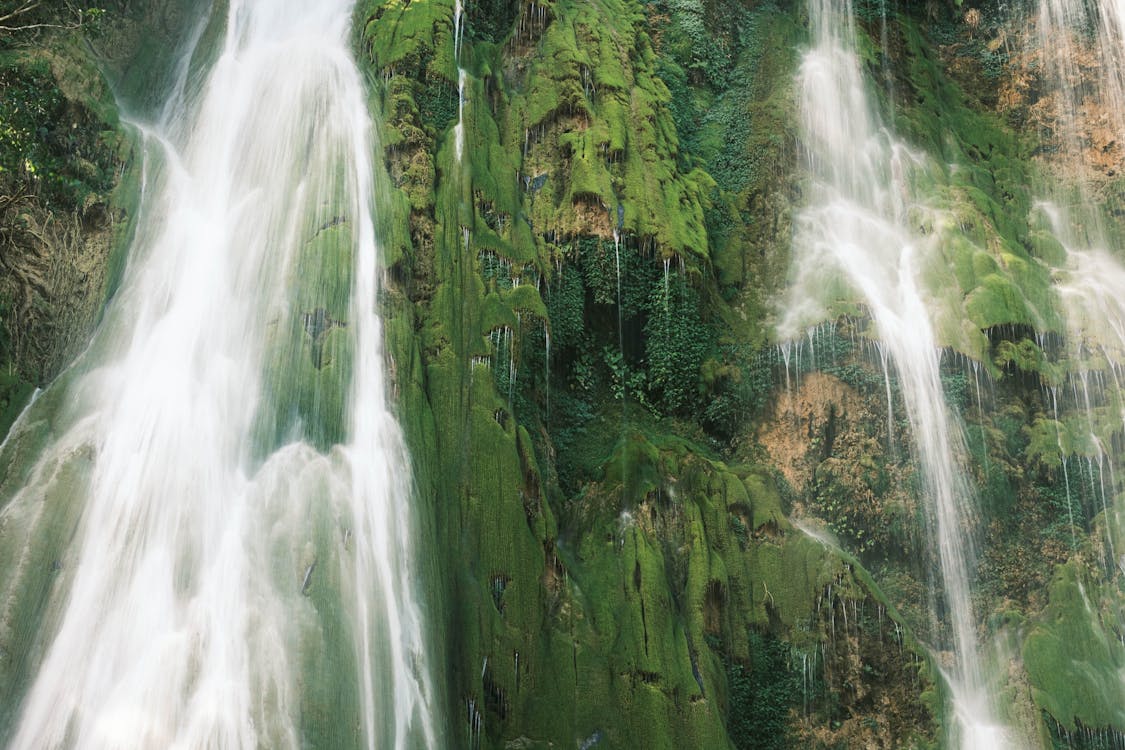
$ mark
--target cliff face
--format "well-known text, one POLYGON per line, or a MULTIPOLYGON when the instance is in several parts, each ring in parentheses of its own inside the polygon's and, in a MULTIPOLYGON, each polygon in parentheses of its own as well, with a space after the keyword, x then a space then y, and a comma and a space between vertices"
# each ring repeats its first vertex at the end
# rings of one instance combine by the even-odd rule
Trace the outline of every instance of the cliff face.
POLYGON ((799 195, 795 141, 793 77, 803 32, 798 10, 773 5, 584 3, 468 5, 459 76, 455 60, 456 12, 446 4, 389 2, 362 7, 363 45, 375 70, 394 214, 389 254, 398 392, 414 441, 416 477, 433 504, 436 564, 445 576, 443 621, 453 736, 468 746, 586 746, 735 747, 867 743, 873 746, 925 746, 938 740, 940 706, 928 657, 901 625, 901 618, 855 558, 794 528, 786 518, 800 500, 757 432, 782 384, 768 319, 787 269, 791 215, 799 195))
MULTIPOLYGON (((942 672, 954 663, 930 518, 905 396, 862 297, 846 289, 825 300, 793 341, 776 333, 790 301, 795 225, 812 191, 800 129, 796 80, 810 32, 804 4, 726 0, 483 0, 461 5, 439 0, 360 0, 355 43, 368 74, 384 167, 376 203, 385 258, 388 368, 413 457, 432 628, 453 747, 934 747, 947 743, 953 718, 942 672)), ((1097 250, 1119 238, 1121 151, 1109 88, 1092 85, 1108 66, 1090 23, 1068 35, 1060 66, 1035 7, 855 4, 860 66, 883 119, 921 165, 911 187, 932 210, 916 214, 918 236, 939 238, 921 276, 939 346, 944 400, 964 436, 961 465, 977 503, 963 534, 976 548, 970 584, 981 662, 1016 746, 1098 747, 1121 738, 1124 610, 1119 513, 1123 343, 1115 337, 1115 268, 1097 250)), ((113 5, 81 31, 95 54, 67 29, 9 41, 0 63, 0 181, 3 426, 10 424, 33 384, 46 382, 80 349, 116 279, 138 177, 103 73, 133 112, 152 112, 162 89, 161 51, 173 38, 214 32, 188 1, 113 5)))
POLYGON ((107 200, 119 162, 113 103, 99 75, 76 45, 61 41, 23 46, 12 46, 36 30, 9 33, 2 66, 3 135, 0 180, 0 266, 0 304, 4 323, 0 351, 4 371, 0 388, 5 432, 35 384, 45 383, 80 347, 104 299, 108 261, 118 216, 107 200))
MULTIPOLYGON (((689 746, 923 746, 946 743, 947 709, 937 673, 953 656, 920 647, 948 640, 937 561, 904 399, 860 297, 840 296, 798 341, 778 344, 774 321, 783 316, 794 221, 808 188, 801 168, 795 80, 808 25, 802 6, 721 2, 468 4, 460 46, 454 7, 419 1, 368 3, 358 12, 376 83, 394 213, 389 253, 398 389, 414 440, 419 482, 433 504, 436 566, 446 577, 442 612, 453 736, 470 745, 689 746)), ((1079 160, 1062 158, 1061 89, 1048 72, 1034 8, 860 5, 855 6, 863 68, 886 119, 927 166, 916 189, 938 208, 918 229, 943 238, 925 274, 943 360, 944 397, 966 436, 964 465, 977 502, 972 597, 983 662, 1014 741, 1021 746, 1094 746, 1125 726, 1115 710, 1120 572, 1108 557, 1114 536, 1114 368, 1074 353, 1058 286, 1070 261, 1039 201, 1053 198, 1055 185, 1091 186, 1110 213, 1119 157, 1094 95, 1083 100, 1079 160), (1073 395, 1092 377, 1100 384, 1093 411, 1073 395), (1090 418, 1098 438, 1088 442, 1079 423, 1090 418)), ((1076 34, 1072 55, 1092 75, 1093 36, 1076 34)))

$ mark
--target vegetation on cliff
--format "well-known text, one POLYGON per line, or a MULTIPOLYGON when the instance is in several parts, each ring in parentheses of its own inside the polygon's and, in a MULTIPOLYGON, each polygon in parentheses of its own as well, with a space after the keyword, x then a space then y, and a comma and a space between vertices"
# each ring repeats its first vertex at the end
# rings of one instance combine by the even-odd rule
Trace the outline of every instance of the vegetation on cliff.
MULTIPOLYGON (((925 665, 919 683, 901 670, 918 656, 876 667, 858 635, 850 656, 817 659, 835 632, 812 612, 828 578, 771 578, 771 555, 807 548, 856 602, 896 602, 898 620, 926 641, 938 641, 942 624, 928 615, 933 566, 903 403, 870 341, 875 335, 856 299, 841 298, 807 342, 774 348, 771 320, 789 262, 790 226, 801 195, 792 85, 805 26, 800 7, 685 1, 636 4, 517 3, 466 9, 465 99, 457 105, 452 8, 428 3, 372 3, 361 12, 386 122, 387 167, 409 238, 399 231, 390 258, 398 310, 422 335, 416 352, 403 320, 399 357, 414 363, 406 412, 425 410, 414 442, 432 471, 439 539, 458 581, 447 593, 452 702, 467 708, 466 736, 482 727, 486 745, 548 740, 625 745, 632 731, 673 743, 714 736, 717 720, 734 746, 761 746, 754 729, 784 715, 787 735, 817 747, 865 740, 891 746, 941 741, 941 704, 925 665), (784 686, 754 688, 753 665, 779 647, 813 669, 824 685, 805 688, 801 709, 784 686), (570 644, 578 695, 518 698, 531 672, 560 674, 559 641, 570 644), (809 542, 783 520, 791 513, 819 518, 858 560, 809 542), (844 699, 848 683, 890 691, 890 715, 844 699), (757 691, 780 704, 749 723, 742 697, 757 691), (467 144, 460 163, 452 148, 460 109, 467 144), (852 678, 841 665, 849 660, 864 672, 852 678), (655 557, 655 585, 642 552, 655 557), (729 471, 748 493, 730 491, 729 471), (763 507, 762 489, 780 499, 763 507)), ((931 199, 920 229, 942 236, 942 253, 928 273, 941 342, 950 351, 944 373, 947 401, 965 419, 972 479, 981 502, 977 611, 986 641, 1015 643, 1014 675, 1001 686, 1025 742, 1040 743, 1082 727, 1120 727, 1118 718, 1086 701, 1078 714, 1040 655, 1051 652, 1053 566, 1103 553, 1075 551, 1075 539, 1099 536, 1097 488, 1082 467, 1099 454, 1051 414, 1049 396, 1069 378, 1053 277, 1065 253, 1036 213, 1036 139, 986 81, 1015 77, 1005 23, 992 8, 907 7, 898 12, 860 3, 865 63, 883 108, 928 166, 917 190, 931 199)), ((1091 690, 1114 669, 1110 658, 1094 674, 1091 690)), ((1107 445, 1119 428, 1109 419, 1099 425, 1107 445)), ((1082 618, 1071 635, 1103 632, 1082 618)))
POLYGON ((794 198, 791 84, 802 24, 792 9, 729 4, 532 3, 505 5, 508 28, 480 24, 486 9, 466 6, 464 101, 458 102, 451 5, 392 1, 367 3, 359 15, 383 114, 392 226, 388 256, 396 378, 423 488, 434 505, 441 567, 450 572, 444 623, 452 707, 464 720, 452 728, 465 744, 539 746, 551 742, 628 747, 641 739, 655 746, 755 747, 769 733, 822 747, 863 738, 896 746, 929 746, 939 737, 932 667, 857 561, 789 526, 782 480, 754 439, 750 423, 777 381, 765 314, 787 268, 787 218, 768 215, 794 198), (455 150, 459 111, 466 143, 460 161, 455 150))
MULTIPOLYGON (((0 427, 6 432, 35 386, 44 386, 82 349, 119 274, 131 203, 135 201, 136 185, 117 190, 132 159, 131 142, 120 123, 118 103, 102 70, 114 67, 110 57, 91 50, 107 50, 149 75, 167 66, 155 61, 156 50, 164 51, 173 35, 182 32, 186 2, 154 3, 140 10, 127 3, 111 2, 100 8, 16 0, 0 4, 0 181, 0 427), (136 54, 141 36, 154 44, 147 56, 136 54)), ((126 77, 110 74, 112 80, 123 85, 126 77)))

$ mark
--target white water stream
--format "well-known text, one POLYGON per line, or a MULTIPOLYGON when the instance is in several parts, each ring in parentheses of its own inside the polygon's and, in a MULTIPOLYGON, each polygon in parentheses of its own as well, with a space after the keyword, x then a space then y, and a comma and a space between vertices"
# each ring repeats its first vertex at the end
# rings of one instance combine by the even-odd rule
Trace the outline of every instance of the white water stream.
POLYGON ((461 49, 464 32, 464 10, 462 0, 455 0, 454 11, 454 62, 457 67, 458 79, 457 85, 458 107, 458 120, 454 129, 456 157, 458 164, 462 164, 465 143, 464 120, 465 91, 468 75, 467 71, 461 66, 461 49))
POLYGON ((997 720, 980 667, 969 585, 974 565, 972 496, 958 466, 965 452, 960 428, 948 416, 940 376, 940 353, 931 323, 936 302, 929 300, 921 286, 922 269, 936 248, 936 237, 914 233, 912 218, 927 210, 912 195, 912 173, 926 167, 882 126, 871 102, 855 48, 856 29, 849 0, 810 0, 810 21, 813 43, 800 68, 801 135, 811 179, 807 208, 799 215, 795 237, 795 285, 779 330, 783 340, 798 338, 805 326, 823 320, 833 300, 861 296, 894 363, 923 478, 923 491, 940 569, 951 641, 943 646, 953 652, 947 675, 953 697, 956 724, 951 741, 957 747, 975 750, 1008 747, 1007 733, 997 720))
MULTIPOLYGON (((1069 392, 1073 407, 1086 414, 1088 452, 1096 453, 1102 510, 1105 515, 1105 541, 1111 572, 1117 561, 1119 514, 1106 497, 1104 469, 1109 471, 1110 500, 1116 484, 1111 477, 1117 457, 1098 434, 1096 413, 1103 402, 1125 423, 1125 399, 1121 390, 1125 380, 1125 266, 1111 248, 1109 225, 1097 207, 1105 201, 1093 193, 1084 178, 1108 167, 1089 164, 1091 153, 1104 142, 1106 153, 1125 139, 1125 0, 1040 0, 1036 24, 1048 91, 1054 95, 1060 151, 1055 165, 1069 170, 1082 165, 1095 168, 1091 174, 1073 173, 1066 182, 1076 183, 1079 199, 1068 206, 1073 194, 1051 195, 1052 202, 1039 203, 1036 210, 1046 216, 1051 231, 1066 250, 1066 268, 1056 269, 1058 299, 1066 322, 1072 369, 1069 392)), ((1070 503, 1069 480, 1067 476, 1067 496, 1070 503)))
MULTIPOLYGON (((12 748, 298 748, 329 736, 339 745, 375 748, 435 747, 440 743, 412 559, 411 483, 404 439, 386 404, 381 323, 376 311, 377 276, 371 131, 364 87, 348 46, 352 0, 231 0, 212 68, 171 101, 161 122, 142 128, 148 149, 162 165, 147 170, 140 224, 123 285, 92 345, 66 382, 51 438, 0 515, 0 645, 37 652, 16 725, 8 729, 12 748), (344 368, 342 443, 317 450, 304 422, 332 409, 294 406, 292 374, 270 365, 280 361, 307 365, 309 342, 327 327, 337 362, 318 361, 316 369, 344 368), (19 642, 20 618, 37 609, 28 595, 43 545, 54 545, 56 576, 46 579, 41 633, 19 642), (346 321, 300 305, 310 295, 328 309, 338 305, 346 321), (335 277, 345 289, 343 300, 327 299, 335 277), (56 520, 74 505, 70 527, 56 520), (329 267, 310 282, 307 268, 329 267)), ((313 404, 331 404, 332 393, 315 392, 313 404)))
MULTIPOLYGON (((1120 219, 1103 211, 1108 202, 1099 184, 1122 169, 1121 143, 1125 143, 1125 3, 1120 0, 1040 0, 1036 21, 1046 94, 1053 96, 1058 153, 1048 158, 1048 171, 1062 176, 1045 187, 1049 201, 1036 206, 1065 250, 1066 265, 1055 270, 1059 307, 1066 321, 1068 379, 1061 391, 1066 411, 1081 417, 1064 420, 1069 445, 1059 444, 1073 548, 1079 556, 1086 554, 1081 534, 1075 534, 1074 509, 1078 506, 1088 518, 1094 550, 1100 546, 1107 591, 1117 591, 1112 580, 1125 570, 1121 539, 1122 515, 1119 503, 1121 455, 1112 435, 1125 423, 1125 273, 1120 243, 1120 219), (1072 484, 1066 461, 1084 462, 1087 470, 1075 472, 1079 485, 1088 482, 1089 496, 1072 498, 1072 484)), ((1121 705, 1125 698, 1125 677, 1111 656, 1087 671, 1107 705, 1121 705)), ((1081 580, 1077 583, 1085 607, 1083 613, 1093 633, 1120 632, 1124 623, 1117 607, 1093 607, 1081 580)), ((1052 388, 1053 417, 1059 420, 1059 399, 1052 388)))
MULTIPOLYGON (((1125 427, 1125 266, 1104 247, 1084 247, 1090 237, 1086 232, 1081 240, 1070 226, 1070 217, 1053 204, 1040 204, 1037 209, 1046 215, 1053 232, 1067 251, 1067 268, 1056 271, 1056 288, 1060 305, 1066 319, 1069 354, 1073 369, 1065 395, 1069 396, 1070 405, 1084 415, 1084 435, 1073 435, 1072 440, 1085 445, 1083 452, 1097 457, 1089 459, 1092 472, 1096 461, 1100 506, 1093 509, 1104 514, 1104 544, 1108 556, 1107 575, 1111 575, 1119 560, 1120 544, 1117 534, 1121 526, 1120 510, 1111 504, 1117 484, 1113 478, 1113 468, 1118 458, 1098 424, 1115 418, 1125 427)), ((1068 508, 1072 501, 1063 448, 1060 440, 1068 508)), ((1053 403, 1054 419, 1059 419, 1056 399, 1053 403)), ((1074 529, 1073 512, 1069 510, 1072 533, 1074 529)), ((1070 429, 1080 430, 1079 423, 1075 422, 1070 429)))

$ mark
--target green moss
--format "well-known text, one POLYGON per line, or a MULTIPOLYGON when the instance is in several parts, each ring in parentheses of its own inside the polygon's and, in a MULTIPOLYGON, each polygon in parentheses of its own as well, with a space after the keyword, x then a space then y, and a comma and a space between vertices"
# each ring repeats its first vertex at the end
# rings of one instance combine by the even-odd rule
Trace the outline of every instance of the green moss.
POLYGON ((752 511, 751 519, 751 529, 756 532, 761 532, 765 529, 789 529, 789 523, 781 507, 780 497, 772 479, 758 471, 744 476, 741 481, 745 487, 752 511))
MULTIPOLYGON (((915 21, 901 15, 895 30, 904 45, 905 82, 911 95, 905 106, 895 109, 899 130, 914 144, 925 147, 940 162, 927 169, 932 178, 924 191, 936 205, 949 213, 927 229, 941 234, 943 265, 951 269, 960 291, 960 300, 942 285, 949 275, 936 265, 926 278, 933 289, 940 290, 939 331, 942 342, 990 365, 987 349, 978 331, 1009 323, 1041 331, 1061 331, 1063 326, 1054 308, 1050 265, 1059 261, 1061 248, 1041 231, 1031 231, 1026 223, 1032 205, 1027 186, 1032 181, 1021 141, 994 116, 970 107, 963 92, 946 75, 915 21), (939 164, 953 165, 945 170, 939 164)), ((1005 353, 997 357, 1009 361, 1005 353)))
POLYGON ((523 85, 511 94, 502 141, 526 152, 521 173, 533 177, 546 172, 562 183, 536 195, 530 209, 533 226, 566 234, 579 233, 589 207, 598 206, 609 215, 599 231, 605 236, 620 223, 622 232, 653 240, 664 255, 689 255, 706 257, 708 245, 703 214, 714 182, 701 170, 682 174, 677 168, 678 138, 665 106, 671 97, 665 85, 651 72, 651 46, 636 11, 628 2, 613 2, 603 9, 582 3, 556 6, 557 20, 547 28, 523 85), (627 58, 621 51, 623 45, 630 45, 636 52, 627 58))
POLYGON ((1029 233, 1028 240, 1029 252, 1034 257, 1039 259, 1050 267, 1059 268, 1065 266, 1067 257, 1065 249, 1053 233, 1041 230, 1033 230, 1029 233))
POLYGON ((1030 316, 1021 289, 1009 279, 999 274, 989 274, 979 280, 978 285, 966 296, 965 309, 979 328, 988 328, 999 325, 1028 320, 1030 316))
POLYGON ((1043 616, 1032 628, 1025 641, 1022 654, 1032 685, 1032 693, 1035 703, 1070 731, 1075 731, 1077 721, 1088 727, 1113 727, 1119 730, 1125 729, 1125 711, 1122 707, 1121 669, 1125 668, 1125 650, 1111 628, 1105 624, 1098 586, 1088 579, 1076 562, 1059 567, 1050 589, 1050 599, 1043 616))
POLYGON ((264 379, 271 396, 261 401, 272 406, 259 416, 260 444, 267 451, 291 438, 293 430, 299 428, 314 444, 323 449, 342 441, 346 428, 345 409, 352 369, 353 341, 349 329, 353 242, 353 228, 349 221, 333 219, 327 226, 311 229, 313 236, 299 251, 289 283, 291 301, 270 337, 264 379))
MULTIPOLYGON (((452 61, 452 5, 438 0, 367 0, 357 13, 365 22, 363 28, 363 43, 376 69, 408 68, 418 64, 420 60, 438 57, 446 61, 452 61)), ((448 62, 445 71, 448 80, 456 81, 456 72, 448 62)))

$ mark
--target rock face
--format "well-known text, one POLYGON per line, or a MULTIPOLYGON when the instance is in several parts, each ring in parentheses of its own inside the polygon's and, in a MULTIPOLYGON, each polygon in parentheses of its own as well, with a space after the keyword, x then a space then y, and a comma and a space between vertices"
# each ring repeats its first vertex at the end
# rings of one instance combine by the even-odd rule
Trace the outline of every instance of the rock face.
MULTIPOLYGON (((939 667, 953 656, 912 645, 949 639, 935 555, 903 399, 858 296, 843 294, 805 341, 774 343, 802 184, 793 86, 806 33, 801 7, 714 2, 467 5, 460 61, 468 82, 457 114, 452 8, 438 4, 374 2, 361 7, 364 45, 379 76, 390 193, 397 202, 390 252, 399 384, 434 513, 438 558, 454 582, 444 592, 452 704, 464 708, 452 735, 490 747, 582 743, 726 746, 919 746, 948 743, 939 667), (903 651, 869 648, 889 633, 906 633, 903 651), (458 160, 452 146, 457 122, 468 146, 458 160)), ((1105 689, 1117 657, 1083 657, 1118 627, 1111 590, 1120 573, 1104 560, 1117 529, 1099 498, 1119 429, 1066 394, 1089 372, 1067 350, 1068 323, 1056 287, 1068 257, 1035 203, 1051 195, 1034 186, 1059 181, 1056 93, 1041 66, 1034 7, 1001 18, 993 8, 908 8, 895 14, 863 3, 855 7, 863 64, 886 117, 927 166, 914 189, 939 210, 919 216, 919 234, 942 236, 923 274, 943 355, 945 401, 963 426, 967 455, 959 456, 978 500, 973 601, 987 677, 1001 699, 1008 738, 1014 746, 1098 743, 1122 727, 1110 710, 1069 697, 1105 689), (1072 614, 1075 650, 1059 649, 1060 609, 1072 614), (1076 588, 1097 593, 1082 616, 1063 603, 1076 588), (1081 414, 1092 414, 1102 451, 1078 436, 1081 414), (1063 688, 1044 664, 1053 659, 1083 688, 1063 688)), ((1064 177, 1108 200, 1114 150, 1096 103, 1087 96, 1080 141, 1092 156, 1064 177)), ((1094 41, 1076 33, 1079 64, 1094 41)), ((1116 403, 1105 388, 1092 401, 1116 403)))
MULTIPOLYGON (((936 556, 903 395, 860 296, 842 286, 803 338, 778 341, 795 227, 807 190, 794 87, 809 29, 803 4, 728 0, 483 0, 462 4, 437 0, 359 0, 355 41, 368 74, 384 167, 377 198, 386 277, 388 371, 411 446, 426 543, 450 744, 467 748, 604 747, 932 747, 949 745, 950 699, 940 670, 953 663, 936 556)), ((1122 346, 1107 319, 1067 301, 1085 278, 1103 278, 1112 298, 1112 273, 1080 261, 1121 237, 1122 140, 1109 87, 1094 85, 1109 64, 1090 23, 1069 28, 1057 50, 1042 40, 1048 18, 1029 0, 1001 10, 993 4, 855 4, 857 50, 883 117, 920 163, 912 188, 933 210, 911 213, 919 236, 940 238, 921 275, 940 346, 945 403, 964 433, 965 455, 954 457, 974 488, 972 603, 983 665, 1012 747, 1099 747, 1122 741, 1125 610, 1122 523, 1122 346)), ((15 44, 0 64, 4 133, 0 135, 0 296, 5 428, 29 393, 76 356, 116 279, 136 177, 110 94, 83 46, 62 30, 15 44)), ((124 102, 149 112, 161 98, 160 39, 218 32, 186 1, 112 6, 85 34, 124 102)), ((344 314, 310 307, 302 320, 317 371, 333 372, 329 344, 344 314)), ((311 400, 325 374, 305 378, 311 400)))
MULTIPOLYGON (((778 466, 757 424, 787 416, 770 408, 783 369, 767 338, 769 307, 787 269, 790 214, 796 198, 792 81, 802 29, 791 9, 713 5, 640 6, 625 2, 505 5, 509 28, 481 30, 495 8, 468 4, 461 63, 469 75, 460 115, 468 148, 455 158, 454 9, 439 4, 387 2, 361 6, 365 48, 378 75, 393 218, 389 253, 398 385, 425 494, 432 498, 438 562, 449 573, 444 594, 453 736, 466 746, 748 747, 827 746, 860 742, 872 747, 928 746, 939 739, 941 704, 930 659, 858 561, 792 527, 786 516, 802 497, 778 466)), ((801 432, 791 450, 804 456, 812 435, 801 432)))

